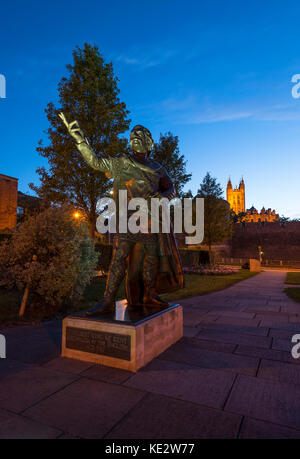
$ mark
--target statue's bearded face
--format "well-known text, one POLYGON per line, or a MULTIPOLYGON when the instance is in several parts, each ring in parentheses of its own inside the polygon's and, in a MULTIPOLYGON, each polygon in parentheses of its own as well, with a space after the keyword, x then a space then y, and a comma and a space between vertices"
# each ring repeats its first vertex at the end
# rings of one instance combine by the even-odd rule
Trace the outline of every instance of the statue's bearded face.
POLYGON ((138 125, 133 128, 130 135, 130 145, 134 153, 141 154, 147 155, 152 149, 153 147, 153 140, 150 131, 142 126, 138 125))

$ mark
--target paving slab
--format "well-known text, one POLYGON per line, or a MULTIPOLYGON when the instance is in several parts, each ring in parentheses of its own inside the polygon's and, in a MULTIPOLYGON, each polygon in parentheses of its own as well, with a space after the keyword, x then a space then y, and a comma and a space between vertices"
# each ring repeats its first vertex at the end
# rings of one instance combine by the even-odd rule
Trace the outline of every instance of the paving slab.
POLYGON ((294 315, 289 315, 289 322, 291 323, 298 324, 299 330, 300 333, 300 316, 296 315, 298 316, 294 315))
POLYGON ((265 327, 274 327, 285 328, 287 324, 288 326, 289 320, 288 316, 282 314, 282 315, 275 316, 277 315, 261 315, 261 314, 256 316, 260 321, 260 326, 265 327))
POLYGON ((296 305, 285 305, 281 306, 281 311, 282 313, 291 314, 300 314, 300 304, 296 305))
POLYGON ((133 387, 140 390, 158 394, 165 395, 191 402, 217 408, 222 408, 228 396, 235 378, 234 374, 227 372, 218 370, 202 368, 181 363, 156 359, 125 382, 125 387, 133 387))
POLYGON ((196 404, 159 395, 149 394, 132 410, 122 420, 105 438, 116 439, 201 439, 236 438, 241 421, 241 416, 231 414, 196 404))
POLYGON ((68 433, 65 433, 58 437, 59 440, 66 440, 81 439, 81 437, 73 435, 68 433))
POLYGON ((106 383, 85 378, 82 378, 31 408, 24 412, 25 416, 36 421, 53 426, 67 433, 84 438, 102 438, 119 421, 144 397, 144 392, 126 387, 106 383))
POLYGON ((16 360, 28 363, 34 363, 41 364, 59 356, 61 352, 61 334, 56 334, 58 335, 44 337, 39 335, 27 336, 23 338, 14 339, 8 338, 6 343, 7 351, 7 357, 16 360))
POLYGON ((183 343, 179 343, 174 345, 162 354, 161 354, 159 358, 164 360, 168 360, 185 363, 192 365, 198 366, 204 369, 213 369, 227 371, 237 374, 256 375, 259 363, 259 358, 242 356, 231 353, 213 351, 204 349, 191 345, 187 345, 183 343))
MULTIPOLYGON (((205 349, 220 352, 227 352, 232 353, 236 347, 236 345, 231 343, 213 342, 215 341, 204 340, 200 339, 196 336, 197 337, 183 337, 179 342, 193 347, 201 349, 205 349)), ((199 334, 199 329, 198 332, 199 334)))
POLYGON ((33 365, 7 358, 3 359, 0 359, 0 383, 6 377, 11 374, 19 373, 21 371, 25 369, 31 368, 34 366, 33 365))
POLYGON ((193 337, 197 335, 199 331, 196 327, 188 326, 183 326, 183 336, 186 337, 193 337))
POLYGON ((300 332, 300 329, 299 324, 287 322, 283 321, 285 320, 279 321, 270 319, 266 319, 261 321, 260 326, 272 328, 276 328, 282 330, 286 330, 292 332, 295 334, 300 332))
POLYGON ((0 329, 0 333, 4 334, 8 339, 18 339, 22 338, 23 339, 27 337, 31 337, 32 338, 39 335, 41 337, 47 337, 54 336, 62 332, 62 325, 61 320, 53 320, 51 321, 47 321, 37 325, 24 325, 15 327, 11 327, 0 329))
POLYGON ((219 316, 208 313, 203 316, 198 324, 198 327, 202 328, 202 324, 208 324, 216 322, 218 320, 219 316))
POLYGON ((243 312, 239 312, 235 310, 231 311, 227 311, 223 309, 213 309, 212 308, 211 313, 215 315, 229 317, 237 319, 252 319, 256 316, 255 315, 254 313, 243 312))
POLYGON ((245 322, 244 320, 238 319, 236 320, 222 318, 210 323, 201 323, 197 326, 203 330, 217 330, 222 332, 226 332, 236 334, 244 334, 262 336, 268 336, 269 329, 265 327, 258 327, 255 322, 250 325, 241 325, 241 321, 245 322))
POLYGON ((279 304, 270 305, 269 303, 265 304, 257 304, 255 307, 254 305, 245 307, 244 310, 246 312, 257 314, 261 314, 263 312, 270 312, 279 313, 281 308, 279 304))
POLYGON ((300 359, 294 359, 290 352, 286 352, 281 350, 269 349, 261 348, 257 348, 253 346, 246 346, 240 345, 233 351, 237 354, 245 355, 249 356, 256 357, 263 359, 279 361, 289 363, 293 363, 295 364, 300 363, 300 359))
POLYGON ((278 338, 290 341, 291 343, 292 338, 295 333, 295 332, 293 329, 292 331, 284 329, 274 328, 275 329, 271 328, 269 330, 268 336, 269 336, 273 338, 278 338))
POLYGON ((225 411, 243 415, 281 425, 293 428, 300 431, 300 387, 295 385, 259 378, 244 376, 238 376, 229 397, 225 407, 225 411))
POLYGON ((258 347, 262 347, 267 348, 271 347, 271 337, 249 335, 242 333, 237 333, 213 330, 201 330, 197 336, 201 339, 217 341, 228 343, 238 344, 251 345, 258 347))
POLYGON ((74 381, 77 377, 74 375, 58 372, 35 366, 27 366, 29 367, 12 370, 5 375, 2 376, 0 382, 0 407, 18 413, 57 391, 74 381))
POLYGON ((202 312, 190 310, 186 311, 187 310, 183 309, 183 324, 187 326, 196 326, 201 320, 206 313, 208 311, 200 311, 202 312))
POLYGON ((278 361, 262 359, 258 373, 258 377, 264 378, 286 383, 300 385, 300 365, 296 365, 292 363, 286 363, 278 361))
MULTIPOLYGON (((260 321, 255 318, 256 319, 247 319, 235 317, 230 317, 220 316, 216 321, 216 323, 228 325, 232 325, 237 327, 241 327, 241 329, 246 328, 246 329, 250 327, 251 329, 256 328, 258 329, 259 322, 260 321)), ((260 328, 258 331, 261 332, 260 328)))
POLYGON ((246 418, 243 420, 242 427, 240 433, 239 438, 246 439, 300 439, 300 431, 270 423, 250 418, 246 418))
POLYGON ((116 384, 121 384, 131 377, 133 373, 128 371, 116 368, 104 366, 99 364, 100 365, 95 365, 83 372, 82 375, 87 378, 95 379, 101 381, 108 382, 116 384))
POLYGON ((0 439, 53 439, 59 437, 62 433, 61 431, 52 427, 35 422, 24 417, 4 410, 0 408, 0 439))
POLYGON ((58 357, 53 359, 42 365, 42 367, 48 369, 65 373, 70 373, 76 375, 78 375, 94 365, 93 363, 78 360, 64 357, 58 357))
POLYGON ((291 352, 292 348, 295 345, 290 341, 292 340, 287 340, 279 338, 273 338, 272 347, 272 349, 284 351, 292 353, 291 352))

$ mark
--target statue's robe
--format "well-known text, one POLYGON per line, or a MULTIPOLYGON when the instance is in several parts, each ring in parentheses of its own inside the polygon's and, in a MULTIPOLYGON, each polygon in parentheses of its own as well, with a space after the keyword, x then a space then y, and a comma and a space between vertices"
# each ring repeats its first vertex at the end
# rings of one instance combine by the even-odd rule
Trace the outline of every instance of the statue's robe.
MULTIPOLYGON (((158 163, 145 158, 140 158, 135 155, 126 153, 113 156, 102 157, 101 159, 97 158, 87 143, 83 142, 78 147, 90 166, 97 170, 104 172, 114 179, 114 189, 113 194, 116 205, 117 215, 116 222, 118 227, 119 195, 119 190, 127 190, 127 196, 129 202, 132 198, 143 197, 156 193, 160 196, 171 198, 174 197, 175 190, 172 182, 164 167, 158 163)), ((159 267, 156 282, 156 289, 158 294, 170 292, 184 287, 184 277, 179 252, 172 228, 171 226, 170 233, 162 233, 161 231, 157 234, 157 238, 159 261, 159 267)), ((143 272, 142 267, 145 254, 142 242, 137 242, 127 260, 126 287, 126 293, 127 299, 130 304, 142 303, 143 289, 143 272)))
MULTIPOLYGON (((161 294, 184 288, 184 277, 179 252, 173 231, 169 233, 159 233, 158 237, 158 241, 160 253, 159 258, 160 261, 159 268, 156 280, 156 293, 161 294)), ((143 262, 145 254, 141 243, 137 243, 128 258, 126 280, 126 295, 127 299, 130 304, 138 304, 142 303, 143 294, 144 294, 143 275, 143 262)))

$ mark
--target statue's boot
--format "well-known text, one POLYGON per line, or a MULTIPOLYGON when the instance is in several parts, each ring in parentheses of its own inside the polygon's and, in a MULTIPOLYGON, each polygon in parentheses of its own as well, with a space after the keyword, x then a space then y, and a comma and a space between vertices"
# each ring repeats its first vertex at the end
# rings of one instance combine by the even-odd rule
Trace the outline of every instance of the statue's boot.
POLYGON ((162 300, 156 292, 155 286, 157 274, 158 272, 159 260, 158 256, 152 256, 148 255, 145 260, 143 273, 144 283, 144 289, 143 304, 147 306, 154 307, 167 307, 169 306, 168 302, 162 300))
POLYGON ((116 306, 115 301, 118 290, 121 283, 123 279, 125 272, 125 260, 123 260, 122 253, 118 254, 114 254, 111 266, 110 267, 107 279, 106 288, 103 299, 98 303, 86 312, 86 316, 96 316, 102 314, 110 313, 114 313, 116 306))

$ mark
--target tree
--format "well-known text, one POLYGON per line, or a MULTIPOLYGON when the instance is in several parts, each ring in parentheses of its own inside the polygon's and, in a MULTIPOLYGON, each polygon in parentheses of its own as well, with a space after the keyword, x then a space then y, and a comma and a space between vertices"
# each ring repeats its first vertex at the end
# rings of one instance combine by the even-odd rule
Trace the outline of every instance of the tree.
POLYGON ((38 304, 45 304, 57 307, 70 300, 78 300, 81 296, 85 287, 89 282, 96 268, 98 258, 93 242, 88 233, 87 224, 73 219, 72 209, 65 207, 50 207, 42 212, 30 216, 14 230, 11 238, 0 245, 0 271, 1 285, 11 288, 15 287, 30 293, 38 304))
POLYGON ((158 142, 154 144, 154 147, 151 156, 153 160, 158 162, 165 167, 167 171, 174 183, 175 188, 178 196, 182 197, 183 192, 182 191, 184 185, 190 181, 192 174, 186 174, 186 162, 188 162, 184 160, 184 155, 180 155, 178 143, 178 136, 174 136, 170 131, 165 134, 160 134, 160 138, 158 142))
POLYGON ((247 213, 245 212, 239 212, 237 215, 232 209, 231 211, 231 218, 233 223, 240 223, 245 224, 245 218, 247 215, 247 213))
POLYGON ((59 99, 59 107, 55 107, 53 103, 49 103, 45 110, 50 126, 46 132, 50 141, 49 145, 44 147, 41 140, 37 149, 40 155, 48 160, 49 168, 41 167, 37 169, 41 182, 40 186, 29 185, 33 190, 41 197, 52 203, 71 203, 86 216, 89 225, 90 235, 94 236, 97 215, 96 210, 97 200, 108 192, 111 186, 110 178, 103 174, 90 168, 81 156, 58 116, 58 112, 63 112, 68 120, 77 120, 95 153, 100 157, 106 154, 114 155, 128 148, 127 140, 118 137, 129 128, 128 112, 125 103, 121 102, 118 96, 119 92, 117 85, 118 79, 114 76, 112 63, 105 63, 97 47, 85 43, 83 49, 76 47, 73 53, 73 65, 67 65, 68 75, 62 79, 58 85, 59 99))
POLYGON ((193 194, 191 190, 189 189, 188 191, 184 192, 183 192, 181 197, 184 198, 188 198, 193 199, 193 194))
POLYGON ((211 248, 213 244, 223 242, 232 234, 232 221, 230 217, 230 208, 228 202, 222 199, 223 192, 221 186, 216 179, 211 176, 209 171, 204 178, 197 193, 197 197, 204 198, 204 242, 208 245, 210 260, 212 263, 212 250, 211 248))
POLYGON ((216 178, 212 177, 209 172, 207 172, 198 190, 197 195, 199 197, 206 198, 210 198, 212 197, 217 198, 221 198, 223 195, 223 191, 220 184, 218 183, 217 182, 216 178))
MULTIPOLYGON (((282 227, 285 227, 287 222, 291 221, 289 217, 286 217, 282 215, 280 218, 280 220, 279 220, 282 227)), ((297 221, 296 219, 295 221, 297 221)))

